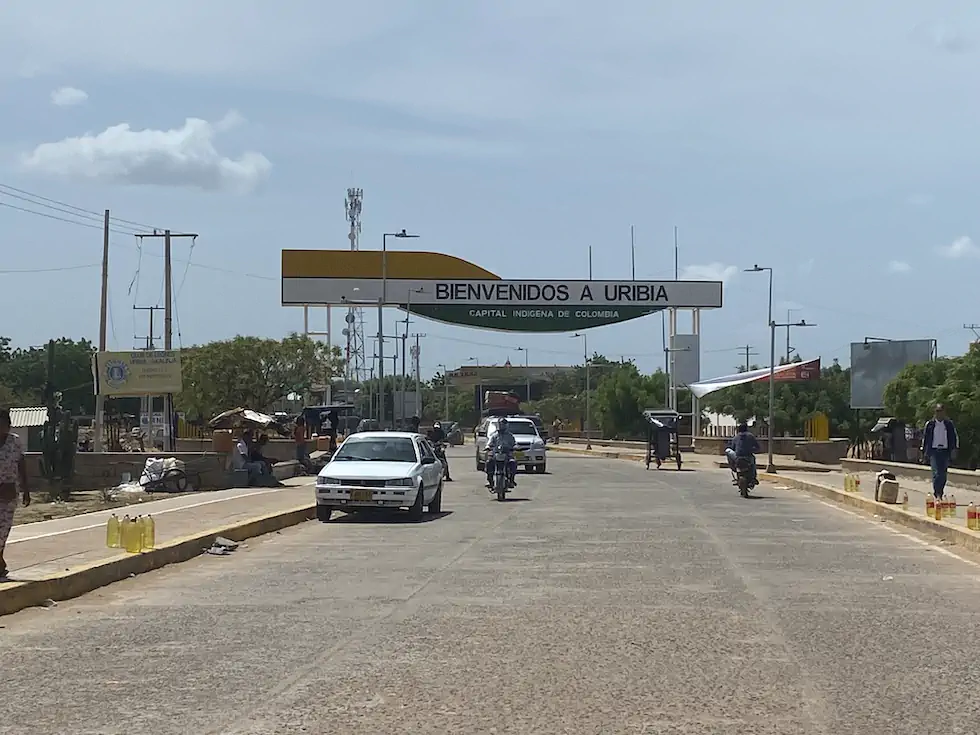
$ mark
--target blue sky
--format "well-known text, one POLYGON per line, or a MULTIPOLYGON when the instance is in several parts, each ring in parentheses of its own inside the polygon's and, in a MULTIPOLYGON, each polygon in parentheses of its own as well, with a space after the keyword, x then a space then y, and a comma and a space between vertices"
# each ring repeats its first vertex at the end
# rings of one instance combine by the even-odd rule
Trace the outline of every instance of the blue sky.
MULTIPOLYGON (((147 327, 132 307, 162 304, 162 243, 135 244, 135 223, 201 233, 192 253, 185 241, 175 249, 180 341, 186 345, 241 333, 275 336, 303 327, 301 311, 279 307, 279 255, 281 248, 347 248, 343 198, 350 185, 364 188, 362 247, 379 247, 381 232, 404 228, 423 236, 412 245, 459 255, 512 279, 587 277, 590 245, 597 279, 628 278, 630 225, 635 225, 639 278, 673 277, 672 227, 679 227, 681 269, 697 277, 725 276, 726 306, 702 316, 703 377, 730 372, 747 343, 767 362, 766 277, 741 271, 755 263, 774 267, 777 320, 791 316, 819 324, 792 339, 804 357, 847 360, 847 343, 867 337, 938 338, 941 353, 960 354, 972 336, 962 324, 979 320, 977 221, 980 6, 973 2, 826 0, 820 3, 607 0, 386 1, 228 0, 150 4, 117 1, 13 0, 0 6, 0 305, 7 317, 0 332, 27 346, 57 335, 97 337, 101 237, 98 221, 19 200, 17 189, 123 219, 112 238, 110 348, 129 349, 147 327)), ((421 322, 423 370, 431 374, 439 363, 523 361, 523 353, 500 346, 527 347, 532 364, 569 363, 581 356, 581 343, 566 336, 506 335, 421 322)), ((659 317, 590 331, 590 348, 610 356, 632 356, 647 371, 662 363, 659 317)))

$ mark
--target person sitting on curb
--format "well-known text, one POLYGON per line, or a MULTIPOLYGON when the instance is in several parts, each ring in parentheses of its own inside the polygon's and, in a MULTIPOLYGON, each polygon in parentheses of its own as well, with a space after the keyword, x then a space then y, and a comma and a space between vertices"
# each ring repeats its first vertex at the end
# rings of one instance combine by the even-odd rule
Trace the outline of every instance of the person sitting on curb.
POLYGON ((932 471, 933 494, 936 499, 943 499, 950 461, 955 455, 958 448, 958 436, 953 422, 946 416, 945 407, 942 403, 935 405, 934 418, 928 421, 923 432, 922 452, 932 471))

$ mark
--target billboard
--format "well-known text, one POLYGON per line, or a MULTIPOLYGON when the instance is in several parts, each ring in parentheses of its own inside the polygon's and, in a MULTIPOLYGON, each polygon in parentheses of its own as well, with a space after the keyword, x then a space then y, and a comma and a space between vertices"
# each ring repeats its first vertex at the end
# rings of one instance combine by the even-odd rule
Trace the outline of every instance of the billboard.
POLYGON ((436 321, 510 332, 566 332, 630 320, 668 308, 721 308, 723 285, 720 281, 679 281, 506 280, 472 263, 440 253, 404 252, 282 250, 281 302, 283 306, 332 305, 385 305, 397 307, 436 321))
POLYGON ((852 343, 850 353, 851 374, 850 379, 850 406, 854 409, 883 409, 883 395, 885 388, 907 365, 928 362, 933 359, 935 340, 894 340, 892 341, 871 341, 852 343))
POLYGON ((671 337, 670 344, 670 360, 674 386, 685 387, 700 381, 700 354, 699 335, 693 334, 676 334, 671 337))
POLYGON ((93 369, 96 395, 109 396, 131 396, 160 395, 182 392, 181 359, 180 352, 176 350, 168 351, 145 350, 129 352, 99 352, 93 358, 93 369))

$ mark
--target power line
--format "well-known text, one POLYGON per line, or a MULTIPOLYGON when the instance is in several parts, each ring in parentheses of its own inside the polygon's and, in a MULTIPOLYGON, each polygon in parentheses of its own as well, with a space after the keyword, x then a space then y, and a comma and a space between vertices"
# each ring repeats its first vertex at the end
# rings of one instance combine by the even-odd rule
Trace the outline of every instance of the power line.
MULTIPOLYGON (((45 202, 75 211, 93 217, 100 223, 104 217, 103 213, 87 209, 8 185, 0 183, 0 187, 8 196, 29 201, 25 196, 38 201, 33 203, 44 206, 41 202, 45 202)), ((147 224, 110 216, 110 222, 134 226, 143 229, 160 229, 147 224)))
POLYGON ((0 270, 0 274, 22 274, 45 273, 68 271, 73 271, 99 267, 101 263, 93 263, 82 265, 49 268, 27 269, 8 269, 0 270))

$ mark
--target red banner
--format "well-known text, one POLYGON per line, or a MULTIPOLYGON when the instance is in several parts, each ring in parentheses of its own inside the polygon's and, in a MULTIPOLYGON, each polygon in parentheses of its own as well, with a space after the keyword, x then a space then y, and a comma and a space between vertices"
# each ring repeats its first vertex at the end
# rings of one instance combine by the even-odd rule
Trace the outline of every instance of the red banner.
MULTIPOLYGON (((774 373, 775 382, 804 382, 820 379, 820 357, 813 360, 793 364, 791 369, 787 369, 774 373)), ((757 380, 757 382, 768 382, 768 374, 757 380)))

